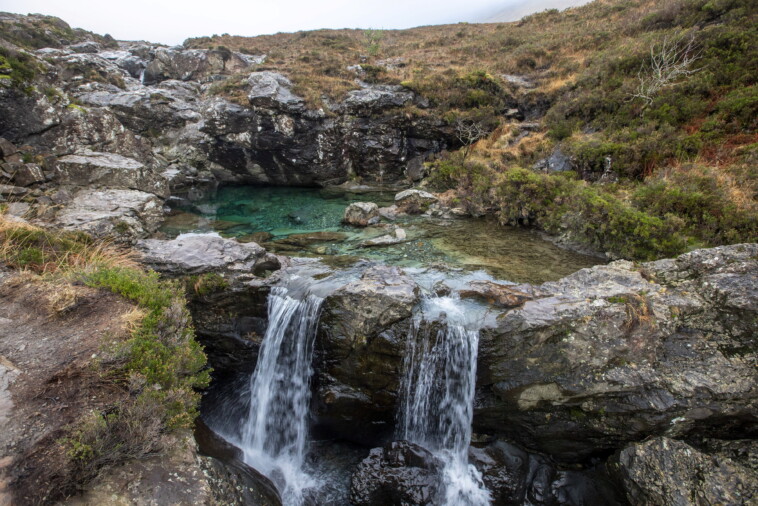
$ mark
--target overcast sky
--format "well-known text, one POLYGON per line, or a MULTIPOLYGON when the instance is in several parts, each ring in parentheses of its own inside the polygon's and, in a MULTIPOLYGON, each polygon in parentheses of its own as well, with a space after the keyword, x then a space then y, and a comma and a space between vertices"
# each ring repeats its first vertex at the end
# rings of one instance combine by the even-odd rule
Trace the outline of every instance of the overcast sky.
POLYGON ((24 14, 39 13, 58 16, 73 26, 102 34, 108 33, 120 40, 145 40, 177 45, 189 37, 226 33, 247 36, 323 28, 360 28, 395 29, 434 24, 484 21, 497 14, 499 21, 505 17, 502 12, 511 6, 522 16, 525 3, 532 10, 573 5, 586 0, 331 0, 98 0, 0 0, 0 10, 24 14))

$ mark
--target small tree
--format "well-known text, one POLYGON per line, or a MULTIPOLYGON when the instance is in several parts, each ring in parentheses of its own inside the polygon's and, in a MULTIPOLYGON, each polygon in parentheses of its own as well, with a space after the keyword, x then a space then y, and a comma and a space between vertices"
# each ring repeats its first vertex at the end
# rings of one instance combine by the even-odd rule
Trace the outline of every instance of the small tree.
POLYGON ((477 141, 487 135, 487 130, 482 122, 476 121, 468 121, 458 118, 455 123, 455 131, 457 139, 464 145, 463 158, 464 162, 470 152, 472 145, 477 141))
POLYGON ((641 98, 648 106, 652 103, 654 98, 662 89, 677 84, 680 79, 691 75, 701 70, 700 68, 692 68, 693 63, 701 57, 703 51, 697 50, 693 36, 691 36, 686 44, 682 44, 680 40, 671 40, 666 36, 659 46, 653 45, 650 49, 650 59, 649 66, 642 64, 638 73, 639 84, 635 92, 630 94, 630 100, 641 98))

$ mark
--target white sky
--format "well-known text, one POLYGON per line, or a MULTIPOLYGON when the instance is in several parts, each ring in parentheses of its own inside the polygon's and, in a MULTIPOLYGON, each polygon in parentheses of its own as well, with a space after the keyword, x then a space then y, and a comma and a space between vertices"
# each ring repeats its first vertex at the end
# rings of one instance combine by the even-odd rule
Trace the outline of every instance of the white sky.
POLYGON ((247 36, 323 28, 359 28, 396 29, 435 24, 482 21, 512 6, 521 14, 526 3, 532 12, 551 7, 574 5, 589 0, 327 0, 128 0, 0 0, 0 11, 25 14, 38 13, 58 16, 74 27, 82 28, 101 34, 109 33, 118 40, 144 40, 169 44, 178 44, 188 37, 227 33, 247 36))

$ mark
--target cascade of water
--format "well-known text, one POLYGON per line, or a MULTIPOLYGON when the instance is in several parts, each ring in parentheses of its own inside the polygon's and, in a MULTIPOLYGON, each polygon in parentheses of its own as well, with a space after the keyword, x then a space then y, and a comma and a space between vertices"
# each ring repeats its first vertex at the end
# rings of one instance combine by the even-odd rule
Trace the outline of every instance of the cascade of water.
POLYGON ((468 464, 467 454, 471 436, 479 328, 467 328, 466 315, 458 300, 451 297, 430 297, 423 301, 421 313, 416 317, 409 339, 405 362, 405 374, 402 387, 402 403, 399 413, 398 438, 408 440, 424 447, 436 454, 445 463, 444 478, 447 505, 484 505, 490 502, 489 494, 482 484, 481 477, 474 467, 468 464), (431 321, 427 319, 431 315, 445 316, 441 321, 431 321))
POLYGON ((241 446, 247 463, 258 469, 275 481, 280 489, 285 504, 300 504, 303 489, 315 485, 302 469, 306 446, 308 428, 307 418, 310 396, 311 360, 320 307, 323 299, 315 295, 307 295, 301 300, 291 297, 285 287, 274 287, 268 299, 268 327, 262 343, 256 368, 250 380, 250 408, 247 422, 243 428, 241 446))

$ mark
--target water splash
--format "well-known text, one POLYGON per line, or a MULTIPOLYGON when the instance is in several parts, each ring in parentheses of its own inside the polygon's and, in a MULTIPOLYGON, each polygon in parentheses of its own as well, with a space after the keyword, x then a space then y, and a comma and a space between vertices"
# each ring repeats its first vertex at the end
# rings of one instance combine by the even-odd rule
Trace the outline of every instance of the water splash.
POLYGON ((404 367, 405 373, 402 388, 403 401, 399 414, 398 437, 423 446, 439 457, 444 463, 445 505, 485 505, 491 502, 490 494, 483 485, 481 476, 475 468, 468 464, 467 454, 471 436, 479 329, 462 307, 459 300, 452 297, 430 297, 423 301, 421 313, 415 319, 409 338, 404 367))
POLYGON ((261 346, 257 365, 250 381, 250 408, 247 422, 243 428, 241 444, 245 462, 259 470, 273 480, 279 488, 284 504, 301 505, 303 491, 315 485, 314 480, 302 469, 308 434, 308 410, 310 399, 311 358, 320 309, 323 298, 310 294, 301 299, 291 297, 286 287, 274 287, 268 299, 269 324, 261 346))

